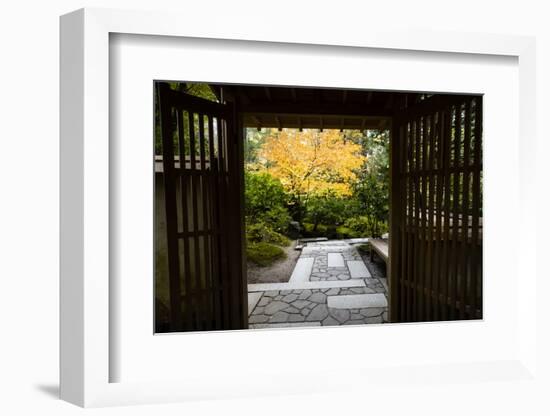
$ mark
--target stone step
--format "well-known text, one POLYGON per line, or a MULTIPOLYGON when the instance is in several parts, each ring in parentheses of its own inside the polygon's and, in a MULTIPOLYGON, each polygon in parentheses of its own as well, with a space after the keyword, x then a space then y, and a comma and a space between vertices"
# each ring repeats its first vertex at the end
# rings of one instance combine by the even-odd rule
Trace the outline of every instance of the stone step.
POLYGON ((305 282, 309 281, 311 274, 312 269, 314 262, 314 257, 302 257, 298 259, 289 281, 289 283, 305 282))
POLYGON ((372 276, 371 275, 367 268, 362 260, 355 260, 351 261, 348 261, 347 264, 350 274, 352 278, 369 278, 372 276))
POLYGON ((345 267, 344 259, 341 253, 330 253, 329 251, 328 256, 328 267, 330 268, 334 268, 338 267, 340 268, 345 267))
POLYGON ((334 296, 328 296, 327 301, 327 305, 329 308, 346 309, 376 308, 387 307, 387 300, 385 295, 381 293, 377 293, 375 294, 342 295, 334 296))
POLYGON ((334 281, 320 281, 298 282, 290 283, 292 282, 280 283, 268 283, 248 284, 248 292, 255 292, 287 290, 323 289, 340 288, 366 287, 365 281, 361 279, 348 279, 350 280, 334 281))

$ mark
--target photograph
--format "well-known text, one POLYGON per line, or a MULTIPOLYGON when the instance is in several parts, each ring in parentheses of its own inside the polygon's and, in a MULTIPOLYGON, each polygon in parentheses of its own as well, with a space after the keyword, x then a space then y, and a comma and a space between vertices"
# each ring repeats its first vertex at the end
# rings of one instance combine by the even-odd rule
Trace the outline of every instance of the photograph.
POLYGON ((360 325, 483 319, 482 247, 483 243, 482 95, 410 91, 397 91, 216 83, 179 80, 154 80, 153 151, 151 155, 154 168, 154 333, 360 325))

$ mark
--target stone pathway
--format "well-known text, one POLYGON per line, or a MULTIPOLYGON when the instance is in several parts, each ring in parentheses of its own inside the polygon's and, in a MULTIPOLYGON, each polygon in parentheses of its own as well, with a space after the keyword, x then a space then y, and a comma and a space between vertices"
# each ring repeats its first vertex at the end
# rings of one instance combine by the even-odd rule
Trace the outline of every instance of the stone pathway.
POLYGON ((372 277, 354 246, 344 241, 337 240, 323 242, 309 243, 303 250, 288 283, 248 284, 249 300, 249 328, 269 328, 341 325, 378 324, 387 322, 387 285, 385 279, 372 277))

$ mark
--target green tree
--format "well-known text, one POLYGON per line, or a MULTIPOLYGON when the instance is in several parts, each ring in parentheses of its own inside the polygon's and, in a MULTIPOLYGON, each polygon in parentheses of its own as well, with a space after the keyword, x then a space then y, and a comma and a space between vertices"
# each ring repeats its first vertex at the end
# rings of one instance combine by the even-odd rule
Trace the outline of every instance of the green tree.
POLYGON ((258 173, 250 172, 245 172, 245 214, 249 223, 264 223, 277 232, 284 232, 289 224, 290 217, 286 208, 287 196, 280 181, 269 174, 265 172, 258 173))
POLYGON ((366 162, 361 170, 358 174, 359 179, 354 186, 354 195, 358 202, 358 211, 363 218, 357 221, 358 224, 363 224, 366 228, 365 232, 369 233, 372 237, 377 237, 385 230, 388 219, 389 207, 389 155, 388 151, 389 135, 389 131, 368 131, 362 141, 363 151, 367 158, 366 162))

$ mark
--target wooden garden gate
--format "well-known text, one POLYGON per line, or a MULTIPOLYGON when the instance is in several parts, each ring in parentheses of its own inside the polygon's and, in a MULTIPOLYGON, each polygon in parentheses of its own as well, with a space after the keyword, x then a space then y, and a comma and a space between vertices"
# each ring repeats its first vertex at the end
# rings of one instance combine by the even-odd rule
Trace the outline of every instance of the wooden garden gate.
POLYGON ((482 96, 435 95, 411 105, 404 103, 395 116, 392 129, 392 164, 390 256, 390 319, 395 322, 408 322, 434 320, 477 319, 482 317, 482 200, 481 196, 482 168, 482 96))
POLYGON ((240 147, 237 143, 236 116, 232 104, 221 104, 171 90, 168 84, 158 83, 158 97, 161 129, 167 240, 170 305, 170 331, 182 331, 240 329, 247 327, 247 290, 242 258, 244 232, 241 217, 242 169, 240 165, 240 147))

